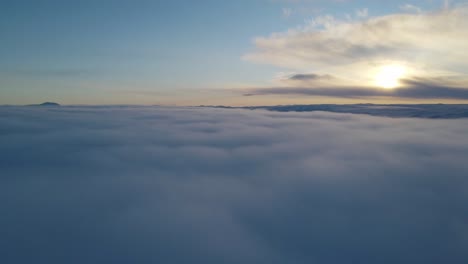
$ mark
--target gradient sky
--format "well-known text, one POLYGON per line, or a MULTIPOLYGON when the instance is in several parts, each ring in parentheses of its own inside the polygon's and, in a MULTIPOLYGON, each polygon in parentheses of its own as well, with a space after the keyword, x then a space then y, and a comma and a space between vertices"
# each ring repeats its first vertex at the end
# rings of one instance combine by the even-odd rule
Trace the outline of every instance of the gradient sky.
POLYGON ((230 1, 208 0, 199 1, 179 0, 164 1, 96 0, 71 1, 67 0, 4 0, 0 4, 0 104, 25 104, 54 101, 64 104, 144 104, 189 105, 207 104, 246 105, 304 103, 391 102, 463 102, 468 99, 467 87, 468 65, 468 21, 466 1, 371 1, 339 0, 334 1, 308 0, 242 0, 230 1), (404 72, 392 78, 399 83, 396 88, 386 89, 380 84, 400 70, 404 72))

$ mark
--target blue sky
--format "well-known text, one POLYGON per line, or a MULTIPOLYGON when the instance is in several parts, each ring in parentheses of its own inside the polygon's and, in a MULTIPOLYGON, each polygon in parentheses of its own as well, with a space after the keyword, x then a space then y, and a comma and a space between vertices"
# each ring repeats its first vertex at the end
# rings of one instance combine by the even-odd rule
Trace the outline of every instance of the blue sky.
MULTIPOLYGON (((345 1, 282 0, 196 1, 125 1, 88 1, 29 1, 21 0, 16 1, 2 1, 0 8, 0 34, 2 41, 0 48, 0 104, 25 104, 51 100, 69 104, 207 104, 219 102, 223 104, 248 104, 304 101, 303 96, 283 97, 272 100, 259 97, 251 98, 242 97, 244 89, 278 86, 290 86, 290 84, 278 83, 276 79, 289 75, 321 72, 323 65, 303 68, 283 63, 290 58, 265 58, 265 49, 254 40, 264 37, 268 42, 272 33, 298 29, 321 17, 329 16, 345 22, 350 19, 354 22, 401 12, 404 5, 431 12, 449 4, 442 1, 345 1)), ((463 1, 451 1, 450 8, 457 8, 463 1)), ((334 70, 325 74, 336 75, 334 70)))

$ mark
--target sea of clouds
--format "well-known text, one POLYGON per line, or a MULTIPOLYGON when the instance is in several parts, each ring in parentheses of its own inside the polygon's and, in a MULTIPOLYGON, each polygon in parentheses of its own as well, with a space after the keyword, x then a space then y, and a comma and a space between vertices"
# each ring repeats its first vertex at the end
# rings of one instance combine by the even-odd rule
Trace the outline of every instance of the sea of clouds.
POLYGON ((141 107, 0 107, 0 264, 29 263, 100 263, 266 263, 311 264, 372 263, 437 263, 466 264, 468 258, 468 119, 444 120, 375 117, 363 115, 318 112, 300 113, 283 113, 234 109, 141 107))

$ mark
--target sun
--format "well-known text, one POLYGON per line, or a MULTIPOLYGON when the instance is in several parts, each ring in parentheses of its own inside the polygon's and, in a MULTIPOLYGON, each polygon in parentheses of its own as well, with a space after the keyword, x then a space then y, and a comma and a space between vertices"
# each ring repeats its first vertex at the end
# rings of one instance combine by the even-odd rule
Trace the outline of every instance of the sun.
POLYGON ((392 64, 390 65, 386 65, 381 67, 377 72, 374 78, 375 82, 376 85, 383 88, 388 89, 392 89, 397 87, 400 86, 400 79, 405 75, 407 71, 406 67, 401 65, 396 64, 392 64))

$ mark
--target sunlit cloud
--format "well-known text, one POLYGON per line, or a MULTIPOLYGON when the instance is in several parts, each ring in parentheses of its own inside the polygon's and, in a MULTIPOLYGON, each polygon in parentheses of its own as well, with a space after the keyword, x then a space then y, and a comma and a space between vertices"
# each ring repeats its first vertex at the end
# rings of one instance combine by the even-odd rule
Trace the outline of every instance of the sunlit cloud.
MULTIPOLYGON (((336 75, 334 87, 347 86, 394 88, 408 84, 402 79, 426 78, 435 78, 456 79, 458 88, 468 87, 468 53, 464 52, 468 44, 468 5, 460 5, 452 7, 447 3, 443 9, 424 12, 416 6, 406 5, 399 7, 407 13, 400 13, 374 17, 368 17, 368 9, 357 10, 355 19, 342 19, 329 15, 319 16, 309 21, 304 25, 284 32, 274 33, 266 37, 255 38, 255 50, 242 57, 248 61, 273 65, 286 69, 290 69, 300 74, 336 75)), ((309 84, 310 87, 316 87, 317 83, 309 84)), ((441 86, 452 86, 447 83, 441 86)))

